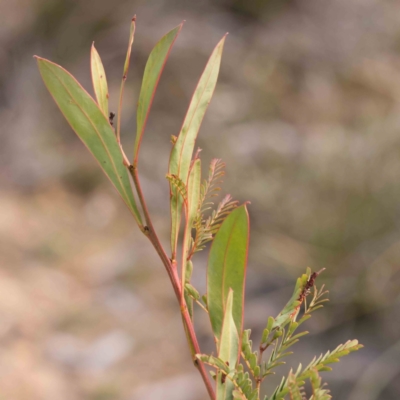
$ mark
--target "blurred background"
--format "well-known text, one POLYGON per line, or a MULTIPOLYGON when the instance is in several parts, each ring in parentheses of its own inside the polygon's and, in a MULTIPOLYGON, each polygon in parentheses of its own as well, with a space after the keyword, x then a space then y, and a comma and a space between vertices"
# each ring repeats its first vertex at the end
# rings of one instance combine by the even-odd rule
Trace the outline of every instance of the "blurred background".
MULTIPOLYGON (((252 329, 256 343, 269 315, 276 315, 288 300, 296 279, 309 265, 314 271, 326 267, 317 284, 326 283, 331 301, 304 326, 312 333, 295 346, 295 359, 278 371, 285 375, 290 367, 356 337, 366 348, 346 358, 325 376, 335 400, 395 400, 400 398, 400 2, 385 0, 198 0, 191 2, 180 0, 0 0, 0 188, 0 399, 11 400, 205 400, 207 396, 196 370, 191 364, 177 306, 168 278, 150 243, 142 236, 120 198, 62 117, 42 83, 33 57, 34 53, 64 66, 92 93, 89 71, 89 52, 93 39, 105 65, 110 91, 110 109, 115 112, 131 17, 137 13, 137 27, 130 71, 124 97, 123 138, 126 153, 131 155, 135 129, 135 108, 146 58, 159 38, 182 21, 186 21, 162 76, 143 142, 139 170, 149 206, 163 242, 168 249, 169 212, 166 174, 170 149, 170 134, 178 134, 191 94, 212 49, 225 32, 230 31, 225 47, 219 82, 199 135, 204 175, 211 158, 222 158, 227 164, 224 190, 242 202, 250 200, 251 232, 245 326, 252 329)), ((209 325, 201 310, 195 316, 203 351, 213 351, 209 325)), ((204 293, 206 250, 195 258, 194 284, 204 293)), ((271 392, 277 379, 271 378, 266 385, 266 394, 271 392)))

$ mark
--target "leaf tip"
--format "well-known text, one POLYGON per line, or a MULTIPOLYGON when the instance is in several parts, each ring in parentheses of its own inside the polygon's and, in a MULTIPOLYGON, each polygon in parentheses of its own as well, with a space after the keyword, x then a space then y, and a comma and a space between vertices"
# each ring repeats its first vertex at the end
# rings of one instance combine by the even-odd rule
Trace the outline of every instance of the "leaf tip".
POLYGON ((134 16, 132 18, 132 22, 136 22, 136 19, 137 17, 135 13, 134 16))

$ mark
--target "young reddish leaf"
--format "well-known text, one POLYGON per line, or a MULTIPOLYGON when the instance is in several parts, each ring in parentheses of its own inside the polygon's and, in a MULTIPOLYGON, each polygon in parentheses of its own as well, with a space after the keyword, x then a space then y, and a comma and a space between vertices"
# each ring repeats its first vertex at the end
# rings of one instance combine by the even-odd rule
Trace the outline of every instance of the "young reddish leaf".
MULTIPOLYGON (((233 316, 233 298, 234 292, 229 288, 226 304, 222 327, 221 336, 218 346, 218 358, 225 362, 229 367, 230 370, 235 370, 239 357, 239 337, 233 316)), ((217 400, 228 400, 233 399, 233 394, 234 386, 232 382, 229 378, 224 377, 225 374, 219 370, 217 374, 217 387, 216 392, 217 396, 217 400)))
POLYGON ((225 220, 221 226, 214 239, 211 247, 208 260, 207 279, 207 298, 209 314, 214 335, 219 342, 222 328, 222 323, 225 311, 229 289, 232 288, 234 292, 233 301, 233 317, 237 330, 241 335, 243 322, 243 311, 245 275, 246 271, 249 236, 249 225, 248 212, 244 204, 233 211, 225 220))
POLYGON ((108 97, 109 99, 108 89, 105 71, 100 57, 93 43, 91 50, 91 72, 93 85, 97 103, 99 107, 108 118, 108 97))
POLYGON ((142 225, 141 217, 138 211, 131 187, 127 170, 124 166, 120 148, 116 140, 114 132, 109 123, 108 119, 98 106, 94 100, 82 87, 70 73, 58 65, 42 58, 37 57, 38 66, 44 82, 47 88, 70 125, 99 163, 105 173, 114 185, 132 213, 138 223, 142 225))
POLYGON ((141 142, 152 103, 159 80, 172 47, 184 23, 182 23, 164 36, 156 45, 151 52, 146 64, 137 108, 137 129, 134 150, 134 158, 133 165, 136 166, 138 161, 138 155, 141 142))
MULTIPOLYGON (((178 176, 183 182, 187 182, 189 170, 196 138, 202 121, 214 91, 218 76, 223 48, 226 36, 224 36, 214 49, 210 57, 203 73, 198 83, 194 93, 177 140, 172 149, 170 158, 169 173, 178 176)), ((175 258, 176 249, 181 219, 182 205, 182 201, 175 190, 171 186, 171 239, 172 257, 175 258)))

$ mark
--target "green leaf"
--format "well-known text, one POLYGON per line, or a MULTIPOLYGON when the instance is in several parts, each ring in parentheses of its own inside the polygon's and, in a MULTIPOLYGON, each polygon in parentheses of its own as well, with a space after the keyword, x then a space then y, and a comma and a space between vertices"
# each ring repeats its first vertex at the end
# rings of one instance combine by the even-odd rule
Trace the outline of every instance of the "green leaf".
POLYGON ((234 210, 225 220, 215 237, 211 247, 208 261, 207 280, 207 295, 208 307, 212 328, 217 341, 220 339, 223 319, 225 311, 229 289, 232 288, 234 292, 233 303, 233 317, 238 332, 242 332, 243 316, 244 287, 249 238, 249 223, 248 214, 245 204, 234 210))
POLYGON ((134 150, 134 158, 133 165, 136 166, 138 161, 138 155, 141 142, 155 93, 159 80, 172 47, 178 35, 182 28, 183 24, 182 23, 164 36, 156 45, 151 52, 146 64, 137 108, 137 129, 134 150))
MULTIPOLYGON (((116 133, 117 141, 120 145, 120 134, 121 126, 122 112, 123 96, 125 85, 127 78, 129 69, 131 52, 136 28, 136 16, 135 14, 131 21, 127 52, 124 65, 123 72, 120 89, 119 102, 118 110, 117 115, 117 120, 116 133)), ((129 162, 125 154, 124 155, 127 164, 129 162)), ((122 146, 121 149, 122 151, 122 146)))
MULTIPOLYGON (((201 177, 201 159, 196 159, 193 163, 190 173, 188 181, 187 190, 187 206, 185 227, 184 234, 184 241, 183 245, 182 254, 183 265, 185 265, 188 260, 189 262, 189 255, 191 240, 192 242, 191 232, 194 220, 196 216, 199 202, 200 191, 201 177)), ((187 282, 186 273, 186 269, 182 269, 182 286, 187 282)))
POLYGON ((193 298, 194 298, 198 299, 199 295, 195 288, 193 287, 189 284, 193 270, 193 265, 191 261, 189 260, 186 264, 185 277, 184 296, 190 317, 193 319, 193 298), (195 297, 197 292, 197 298, 195 297))
MULTIPOLYGON (((340 358, 363 347, 363 346, 359 344, 357 340, 350 340, 345 343, 340 345, 332 351, 328 351, 325 355, 321 355, 318 357, 314 357, 312 361, 303 369, 302 365, 300 364, 297 370, 294 374, 298 386, 302 386, 305 380, 315 377, 315 373, 323 371, 329 371, 332 369, 327 365, 338 362, 340 358)), ((279 386, 275 390, 271 397, 266 397, 267 400, 274 400, 283 399, 289 391, 289 383, 288 379, 284 378, 279 386)), ((325 400, 329 399, 327 391, 323 391, 322 394, 326 397, 320 397, 319 400, 325 400)))
MULTIPOLYGON (((204 71, 199 81, 194 93, 177 140, 172 149, 170 158, 169 173, 178 176, 183 182, 187 182, 189 170, 196 138, 202 121, 214 91, 218 76, 225 36, 224 36, 215 48, 209 59, 204 71)), ((171 235, 171 241, 172 257, 175 258, 180 223, 181 219, 182 201, 174 188, 171 186, 171 218, 172 222, 171 235)))
POLYGON ((219 369, 223 371, 227 374, 229 374, 230 370, 228 366, 226 365, 224 361, 221 360, 217 357, 211 356, 213 355, 200 354, 196 354, 196 358, 205 363, 215 368, 219 369))
POLYGON ((71 74, 58 65, 42 58, 37 57, 38 66, 45 84, 63 114, 72 128, 96 159, 107 176, 116 188, 132 213, 139 225, 142 225, 141 217, 137 208, 130 183, 128 173, 123 164, 123 158, 113 130, 109 123, 108 119, 100 109, 94 100, 82 87, 71 74))
POLYGON ((304 398, 302 390, 302 387, 298 385, 298 383, 296 380, 296 376, 290 371, 288 379, 288 386, 291 400, 303 400, 304 398))
MULTIPOLYGON (((236 365, 239 357, 239 338, 235 323, 233 319, 232 311, 233 303, 233 291, 230 289, 228 294, 220 341, 219 340, 218 358, 225 362, 231 371, 236 369, 236 365)), ((234 385, 231 379, 227 378, 225 373, 218 371, 217 376, 216 400, 233 400, 233 395, 234 385)))
POLYGON ((233 316, 233 298, 234 293, 231 288, 228 293, 221 335, 218 348, 218 357, 228 364, 231 369, 235 369, 235 367, 239 358, 239 340, 237 328, 234 321, 233 316))
POLYGON ((171 174, 166 174, 166 179, 170 182, 170 186, 174 188, 176 192, 182 200, 186 207, 187 209, 187 197, 188 197, 187 193, 187 189, 186 185, 180 178, 175 175, 171 174))
POLYGON ((91 72, 93 85, 96 98, 98 106, 103 112, 108 119, 108 97, 109 99, 108 89, 105 71, 100 57, 93 43, 91 50, 91 72))
POLYGON ((194 160, 193 164, 191 168, 189 177, 187 191, 188 189, 188 213, 186 226, 188 226, 188 229, 191 230, 195 219, 197 214, 199 204, 201 181, 201 161, 198 157, 198 159, 194 160))

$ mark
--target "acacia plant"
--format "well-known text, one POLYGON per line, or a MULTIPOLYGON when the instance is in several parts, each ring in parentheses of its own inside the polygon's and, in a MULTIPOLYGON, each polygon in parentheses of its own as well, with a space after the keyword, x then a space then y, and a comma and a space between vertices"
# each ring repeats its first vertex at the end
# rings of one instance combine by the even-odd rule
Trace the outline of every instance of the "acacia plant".
MULTIPOLYGON (((173 136, 167 177, 170 187, 171 233, 171 250, 167 252, 157 236, 142 190, 139 175, 139 161, 140 147, 156 89, 162 72, 172 47, 182 28, 181 24, 169 32, 156 44, 147 61, 137 105, 137 127, 132 162, 123 150, 120 139, 122 100, 130 62, 131 49, 134 38, 136 17, 131 24, 127 54, 123 70, 118 109, 116 116, 108 108, 108 89, 105 71, 99 55, 93 44, 91 51, 91 71, 95 97, 88 94, 72 75, 58 65, 40 57, 36 57, 44 83, 70 125, 95 158, 126 204, 139 228, 155 248, 167 272, 178 302, 193 363, 200 373, 211 399, 224 400, 232 399, 255 400, 260 398, 261 384, 290 353, 289 348, 308 332, 298 332, 298 328, 326 301, 324 287, 317 289, 315 281, 319 273, 308 270, 297 280, 292 297, 276 317, 269 317, 258 348, 254 351, 249 330, 243 330, 245 282, 249 237, 249 219, 246 204, 241 205, 227 194, 214 209, 213 201, 224 173, 224 163, 219 159, 212 159, 206 178, 202 180, 200 150, 194 151, 197 134, 216 85, 226 34, 217 44, 208 61, 195 90, 178 136, 173 136), (216 347, 213 355, 202 354, 193 325, 193 308, 197 305, 208 314, 216 347), (207 271, 207 293, 202 296, 190 282, 196 253, 205 249, 210 241, 207 271), (182 248, 182 254, 177 254, 177 248, 182 248)), ((351 340, 333 350, 313 359, 306 367, 300 366, 283 377, 280 384, 263 400, 294 399, 326 400, 331 398, 329 392, 321 382, 319 372, 329 370, 329 364, 337 362, 340 357, 361 347, 356 340, 351 340), (306 381, 310 382, 311 393, 306 396, 304 385, 306 381)))

